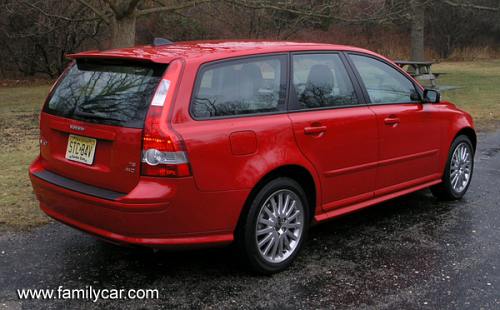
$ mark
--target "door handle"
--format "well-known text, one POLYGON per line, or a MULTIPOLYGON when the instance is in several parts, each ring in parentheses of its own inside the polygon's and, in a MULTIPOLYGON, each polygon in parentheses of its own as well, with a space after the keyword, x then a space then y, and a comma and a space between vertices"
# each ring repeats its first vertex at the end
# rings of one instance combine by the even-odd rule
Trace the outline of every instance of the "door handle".
POLYGON ((312 126, 308 127, 305 127, 304 130, 304 134, 309 135, 318 135, 324 133, 327 129, 327 127, 325 126, 312 126))
POLYGON ((391 115, 384 119, 384 123, 387 125, 392 126, 396 125, 400 123, 400 119, 394 115, 391 115))

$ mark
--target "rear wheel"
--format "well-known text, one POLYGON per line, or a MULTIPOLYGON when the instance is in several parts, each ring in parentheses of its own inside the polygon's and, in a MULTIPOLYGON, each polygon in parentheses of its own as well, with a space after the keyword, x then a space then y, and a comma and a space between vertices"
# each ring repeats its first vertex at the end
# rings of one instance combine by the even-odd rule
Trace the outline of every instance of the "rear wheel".
POLYGON ((474 162, 474 150, 470 140, 466 135, 461 135, 456 138, 452 144, 443 177, 443 182, 431 188, 432 193, 438 198, 445 200, 457 200, 462 198, 465 194, 470 184, 473 172, 474 162))
POLYGON ((238 238, 244 257, 252 268, 259 273, 269 274, 281 271, 288 267, 296 257, 302 246, 309 226, 308 213, 308 206, 304 191, 296 181, 288 178, 278 178, 267 183, 257 194, 253 200, 243 221, 238 238))

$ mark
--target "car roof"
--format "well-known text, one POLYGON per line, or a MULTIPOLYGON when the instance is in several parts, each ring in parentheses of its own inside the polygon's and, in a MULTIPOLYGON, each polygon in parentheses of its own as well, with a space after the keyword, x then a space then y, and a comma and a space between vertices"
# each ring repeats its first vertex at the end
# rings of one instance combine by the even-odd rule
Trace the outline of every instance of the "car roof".
POLYGON ((187 60, 196 60, 201 62, 218 60, 226 58, 271 53, 302 51, 326 51, 330 50, 343 51, 352 51, 375 55, 384 58, 376 53, 363 49, 355 47, 342 45, 319 43, 313 43, 282 41, 260 41, 238 40, 220 40, 216 41, 188 41, 156 46, 149 45, 107 50, 102 51, 96 50, 67 55, 70 58, 111 58, 126 59, 145 60, 160 63, 170 63, 172 60, 180 58, 187 60))

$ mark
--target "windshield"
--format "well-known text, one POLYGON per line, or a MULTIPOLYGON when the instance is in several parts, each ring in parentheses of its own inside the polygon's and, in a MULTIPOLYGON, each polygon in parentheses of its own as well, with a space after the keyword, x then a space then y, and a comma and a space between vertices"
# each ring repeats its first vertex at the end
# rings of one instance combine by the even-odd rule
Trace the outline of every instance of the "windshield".
POLYGON ((82 59, 72 66, 54 91, 49 101, 45 107, 44 112, 63 117, 102 124, 138 128, 142 128, 153 95, 165 69, 165 65, 135 62, 93 60, 82 59))

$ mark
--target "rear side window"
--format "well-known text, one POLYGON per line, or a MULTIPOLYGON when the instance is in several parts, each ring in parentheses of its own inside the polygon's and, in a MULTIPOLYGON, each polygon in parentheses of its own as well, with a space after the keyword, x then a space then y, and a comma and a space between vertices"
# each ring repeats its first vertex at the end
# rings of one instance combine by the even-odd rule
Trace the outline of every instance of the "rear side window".
POLYGON ((294 109, 309 109, 329 107, 347 106, 354 105, 359 103, 352 84, 345 67, 338 54, 303 54, 303 55, 293 55, 293 85, 296 96, 296 101, 294 109))
POLYGON ((271 113, 285 110, 286 76, 286 55, 258 57, 248 59, 228 61, 204 66, 198 75, 196 87, 191 106, 191 114, 198 119, 261 113, 271 113))
POLYGON ((142 128, 152 97, 165 70, 166 66, 149 63, 94 60, 82 59, 72 66, 57 87, 45 107, 43 112, 63 117, 95 123, 135 128, 142 128))
POLYGON ((355 67, 359 73, 370 98, 371 103, 379 104, 392 103, 408 103, 418 101, 413 99, 418 97, 414 84, 401 73, 389 65, 383 62, 370 57, 355 55, 350 55, 355 67))

